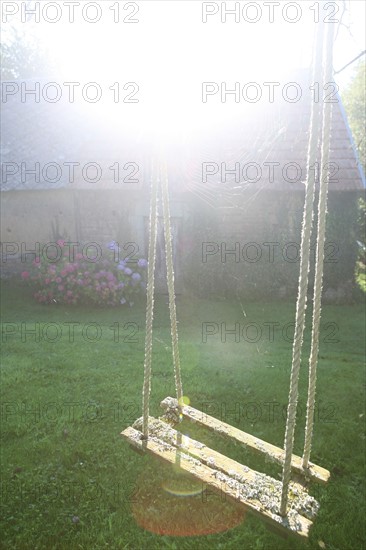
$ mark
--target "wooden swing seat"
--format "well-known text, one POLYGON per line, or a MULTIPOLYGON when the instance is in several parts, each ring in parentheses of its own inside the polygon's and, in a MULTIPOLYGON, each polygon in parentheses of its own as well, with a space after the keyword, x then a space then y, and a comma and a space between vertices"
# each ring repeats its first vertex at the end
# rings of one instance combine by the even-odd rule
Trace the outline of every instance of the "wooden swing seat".
MULTIPOLYGON (((326 483, 330 475, 329 471, 312 463, 305 471, 301 465, 301 458, 292 454, 292 470, 298 474, 298 479, 290 483, 288 514, 283 518, 279 513, 282 484, 280 481, 242 465, 199 442, 178 432, 171 426, 178 421, 178 403, 176 399, 168 397, 161 402, 161 406, 165 411, 164 418, 158 419, 149 416, 149 438, 144 440, 142 432, 142 419, 138 419, 133 426, 125 429, 121 434, 134 448, 154 455, 169 463, 177 465, 183 470, 202 482, 203 486, 211 489, 237 502, 251 512, 265 520, 267 524, 286 535, 291 533, 302 539, 306 539, 319 507, 318 502, 308 494, 305 482, 311 479, 319 483, 326 483)), ((184 418, 234 440, 248 448, 263 454, 269 459, 282 464, 284 455, 283 450, 214 418, 189 406, 182 406, 181 413, 184 418)))

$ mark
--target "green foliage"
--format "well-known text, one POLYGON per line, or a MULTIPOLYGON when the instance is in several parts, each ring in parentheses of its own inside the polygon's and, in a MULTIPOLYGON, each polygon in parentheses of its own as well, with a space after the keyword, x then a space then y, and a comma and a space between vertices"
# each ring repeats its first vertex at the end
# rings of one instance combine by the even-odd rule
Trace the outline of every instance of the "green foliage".
POLYGON ((359 230, 358 239, 359 251, 358 258, 356 264, 356 279, 359 286, 366 294, 366 201, 360 198, 359 203, 359 230))
POLYGON ((366 141, 365 137, 366 119, 366 61, 361 61, 357 67, 355 76, 347 89, 343 95, 343 100, 354 139, 355 143, 364 172, 366 172, 366 141))
POLYGON ((46 50, 45 46, 37 38, 37 34, 23 31, 16 27, 10 27, 7 31, 1 44, 0 54, 1 74, 2 80, 26 79, 49 76, 54 74, 53 64, 50 57, 50 52, 46 50))

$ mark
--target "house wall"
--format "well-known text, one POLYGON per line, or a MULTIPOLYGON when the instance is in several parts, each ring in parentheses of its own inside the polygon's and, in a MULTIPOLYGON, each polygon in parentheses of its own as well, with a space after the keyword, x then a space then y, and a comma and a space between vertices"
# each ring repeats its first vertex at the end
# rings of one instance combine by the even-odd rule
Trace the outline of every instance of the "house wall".
MULTIPOLYGON (((180 195, 171 201, 171 207, 177 291, 194 293, 203 296, 226 296, 231 294, 249 299, 296 296, 299 265, 299 249, 304 193, 297 191, 278 192, 263 191, 258 195, 242 194, 236 199, 235 208, 212 208, 191 194, 180 195)), ((1 238, 2 244, 1 273, 5 277, 25 269, 25 261, 31 262, 34 256, 24 253, 62 238, 82 245, 94 242, 102 248, 111 240, 119 241, 123 256, 134 252, 143 257, 147 257, 149 205, 148 196, 141 197, 138 193, 109 190, 93 191, 60 189, 52 191, 7 192, 2 194, 1 238)), ((360 193, 356 191, 332 191, 329 197, 324 288, 326 297, 342 300, 350 297, 357 251, 357 203, 360 193)), ((164 244, 161 221, 158 242, 157 289, 166 292, 165 273, 164 244)), ((312 240, 313 260, 315 256, 315 241, 314 236, 312 240)))
MULTIPOLYGON (((6 277, 24 270, 36 257, 30 251, 38 251, 61 238, 84 247, 88 243, 94 243, 103 250, 111 240, 116 240, 121 246, 121 258, 132 254, 143 257, 148 257, 149 198, 130 191, 126 192, 111 190, 96 191, 59 189, 61 190, 18 191, 2 193, 1 240, 2 244, 1 275, 6 277)), ((164 245, 162 220, 159 218, 158 233, 157 272, 157 290, 166 291, 164 245)), ((172 232, 179 238, 184 216, 184 202, 175 201, 171 204, 172 232)), ((176 256, 177 290, 181 291, 180 262, 176 256)))
MULTIPOLYGON (((185 246, 184 263, 186 267, 186 288, 198 288, 200 295, 224 297, 229 295, 248 300, 279 298, 296 298, 299 272, 299 259, 304 197, 304 192, 267 192, 262 193, 253 200, 251 196, 242 195, 237 209, 217 211, 202 208, 192 213, 193 225, 187 229, 185 237, 193 246, 185 246)), ((329 194, 324 267, 324 296, 326 301, 339 302, 358 298, 354 291, 354 272, 358 249, 357 241, 358 223, 358 201, 361 193, 354 191, 334 191, 329 194)), ((310 292, 312 285, 315 258, 317 217, 315 216, 311 247, 310 292)))

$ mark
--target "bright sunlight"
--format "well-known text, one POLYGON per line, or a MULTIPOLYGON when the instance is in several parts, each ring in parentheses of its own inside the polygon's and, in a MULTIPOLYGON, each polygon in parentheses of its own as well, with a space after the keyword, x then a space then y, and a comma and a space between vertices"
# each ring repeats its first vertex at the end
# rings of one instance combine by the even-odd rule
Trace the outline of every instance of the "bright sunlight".
MULTIPOLYGON (((314 27, 311 23, 314 13, 304 9, 301 15, 304 24, 294 25, 289 21, 300 16, 290 9, 283 14, 280 10, 272 24, 269 7, 257 13, 254 8, 230 14, 231 5, 235 10, 235 2, 227 3, 228 14, 214 11, 220 3, 180 2, 162 2, 119 3, 118 13, 116 5, 108 2, 103 12, 103 24, 92 25, 75 17, 74 25, 52 25, 41 20, 36 29, 55 59, 59 73, 67 81, 87 82, 104 80, 110 87, 117 81, 128 87, 120 99, 130 97, 135 102, 116 106, 113 100, 100 102, 99 115, 112 119, 112 123, 136 130, 163 142, 180 140, 209 126, 215 118, 215 125, 222 119, 242 111, 254 102, 243 101, 242 88, 246 83, 255 82, 262 86, 266 81, 278 81, 280 74, 310 63, 314 27), (241 99, 230 93, 236 82, 239 86, 241 99), (222 81, 227 91, 227 101, 223 102, 221 96, 222 81), (259 17, 259 24, 249 23, 259 17), (222 23, 221 18, 226 16, 226 24, 222 23)), ((87 14, 90 19, 98 16, 91 7, 87 14)), ((256 93, 254 88, 247 93, 256 93)))

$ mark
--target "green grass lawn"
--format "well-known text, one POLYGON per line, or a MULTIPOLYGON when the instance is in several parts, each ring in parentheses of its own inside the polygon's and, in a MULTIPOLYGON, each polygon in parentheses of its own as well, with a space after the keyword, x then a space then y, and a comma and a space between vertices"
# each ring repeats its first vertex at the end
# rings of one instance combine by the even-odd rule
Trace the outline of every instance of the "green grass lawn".
MULTIPOLYGON (((331 480, 326 488, 313 486, 310 491, 320 500, 321 508, 312 530, 308 544, 280 537, 267 529, 263 522, 242 512, 218 495, 202 493, 202 488, 183 479, 188 494, 181 495, 182 479, 168 467, 156 462, 152 457, 137 455, 118 435, 141 414, 144 343, 144 303, 129 309, 98 309, 35 305, 26 290, 4 283, 2 291, 1 436, 2 505, 1 520, 1 547, 11 549, 97 549, 102 548, 157 549, 273 549, 320 548, 345 550, 365 548, 364 393, 364 306, 326 306, 323 311, 317 393, 317 404, 312 460, 331 471, 331 480)), ((212 301, 179 297, 177 306, 184 391, 195 408, 203 408, 215 416, 274 444, 282 446, 283 440, 291 358, 291 325, 296 307, 289 303, 241 304, 231 301, 212 301), (225 338, 224 328, 231 329, 239 322, 240 338, 228 333, 225 338)), ((159 401, 168 395, 174 395, 167 300, 163 295, 156 302, 153 378, 151 398, 152 414, 160 414, 159 401)), ((202 431, 192 430, 195 436, 235 459, 277 477, 281 470, 261 462, 246 451, 202 431)), ((301 455, 305 417, 307 360, 301 375, 300 405, 294 452, 301 455)), ((309 334, 307 330, 305 352, 309 349, 309 334)))

